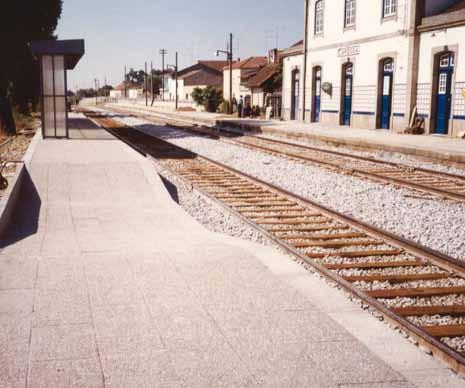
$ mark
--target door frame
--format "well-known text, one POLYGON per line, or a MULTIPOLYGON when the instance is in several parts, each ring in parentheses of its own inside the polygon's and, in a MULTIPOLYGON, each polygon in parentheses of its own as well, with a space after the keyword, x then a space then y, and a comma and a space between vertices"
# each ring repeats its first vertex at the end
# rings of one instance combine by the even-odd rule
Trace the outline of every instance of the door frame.
POLYGON ((355 66, 352 61, 348 60, 348 61, 343 63, 341 67, 341 80, 340 103, 340 115, 339 122, 341 126, 350 126, 352 122, 353 101, 354 79, 354 73, 355 66), (351 78, 352 76, 351 91, 351 116, 349 120, 349 125, 344 124, 345 100, 346 92, 345 94, 346 88, 346 73, 348 67, 352 67, 352 73, 351 78))
POLYGON ((452 125, 453 121, 453 110, 455 102, 455 96, 454 89, 456 77, 457 62, 458 58, 456 46, 444 46, 438 49, 433 49, 432 56, 432 78, 431 99, 429 119, 429 134, 436 134, 437 106, 437 93, 439 85, 440 58, 444 54, 451 53, 454 57, 454 65, 451 78, 451 93, 450 112, 448 122, 447 133, 443 136, 451 136, 453 127, 452 125))
POLYGON ((301 77, 300 79, 301 73, 300 68, 296 68, 292 70, 291 75, 291 109, 290 120, 295 121, 293 120, 298 120, 299 115, 297 110, 297 113, 295 108, 299 107, 300 109, 300 101, 297 101, 296 102, 296 96, 297 100, 300 100, 300 92, 301 86, 300 88, 301 77), (297 74, 299 77, 299 88, 297 96, 296 93, 296 84, 297 74))
POLYGON ((378 63, 378 82, 377 93, 376 116, 376 129, 383 129, 381 125, 382 119, 382 113, 384 86, 384 68, 385 64, 389 59, 393 64, 393 68, 391 78, 391 87, 390 94, 391 104, 390 102, 391 110, 389 120, 389 126, 388 130, 392 130, 393 108, 394 95, 395 75, 395 70, 396 62, 395 57, 391 56, 383 56, 378 63))
POLYGON ((312 103, 311 118, 311 122, 316 122, 321 122, 321 108, 322 86, 322 75, 323 73, 322 66, 318 64, 319 65, 314 65, 312 69, 312 103), (320 73, 320 103, 319 120, 317 121, 316 118, 316 108, 315 110, 316 103, 315 105, 316 99, 316 74, 319 69, 320 73))

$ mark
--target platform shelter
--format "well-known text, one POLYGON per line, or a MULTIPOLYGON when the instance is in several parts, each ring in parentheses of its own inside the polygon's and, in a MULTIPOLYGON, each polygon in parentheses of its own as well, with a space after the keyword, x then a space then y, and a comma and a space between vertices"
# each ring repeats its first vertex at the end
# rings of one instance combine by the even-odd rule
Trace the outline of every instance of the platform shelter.
POLYGON ((38 57, 40 65, 41 81, 41 99, 42 131, 44 138, 69 138, 68 121, 67 78, 67 70, 71 70, 75 68, 77 64, 84 54, 85 50, 84 40, 73 40, 37 41, 31 43, 31 50, 34 55, 38 57))

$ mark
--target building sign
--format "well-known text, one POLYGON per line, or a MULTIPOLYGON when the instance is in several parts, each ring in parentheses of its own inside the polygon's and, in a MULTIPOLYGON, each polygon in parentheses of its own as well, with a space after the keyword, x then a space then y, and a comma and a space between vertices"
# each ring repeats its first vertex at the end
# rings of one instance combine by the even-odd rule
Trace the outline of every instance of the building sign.
POLYGON ((325 81, 322 85, 322 90, 326 93, 331 96, 332 95, 332 91, 333 87, 332 83, 326 82, 325 81))
POLYGON ((358 45, 356 46, 344 47, 337 50, 337 53, 338 57, 348 57, 358 55, 360 54, 360 46, 358 45))

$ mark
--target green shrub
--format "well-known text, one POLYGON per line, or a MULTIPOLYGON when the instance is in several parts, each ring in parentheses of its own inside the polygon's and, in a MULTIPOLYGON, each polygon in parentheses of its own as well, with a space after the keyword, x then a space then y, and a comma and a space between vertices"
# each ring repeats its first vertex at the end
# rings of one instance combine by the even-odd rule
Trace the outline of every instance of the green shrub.
POLYGON ((196 104, 204 107, 207 112, 213 113, 218 111, 218 109, 223 102, 222 92, 221 89, 209 86, 203 89, 199 88, 194 89, 191 95, 196 104))

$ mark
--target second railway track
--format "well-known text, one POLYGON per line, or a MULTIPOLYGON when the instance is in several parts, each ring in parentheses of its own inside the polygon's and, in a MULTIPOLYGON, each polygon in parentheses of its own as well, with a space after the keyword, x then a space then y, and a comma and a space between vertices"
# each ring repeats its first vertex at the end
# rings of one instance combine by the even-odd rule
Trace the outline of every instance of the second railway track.
POLYGON ((172 173, 240 218, 290 253, 303 260, 314 269, 368 304, 390 321, 398 325, 419 343, 458 372, 465 374, 465 262, 447 256, 361 222, 209 159, 160 139, 135 130, 101 114, 87 114, 117 137, 140 152, 151 157, 172 173))
POLYGON ((447 199, 460 202, 465 202, 465 176, 453 174, 422 168, 341 152, 284 141, 256 135, 236 134, 226 130, 207 127, 195 127, 183 121, 176 120, 152 113, 136 113, 131 110, 111 107, 112 110, 126 113, 157 123, 163 122, 176 128, 205 135, 214 136, 219 140, 269 154, 275 156, 282 157, 306 164, 314 165, 334 171, 352 175, 362 178, 411 190, 421 195, 447 199))

